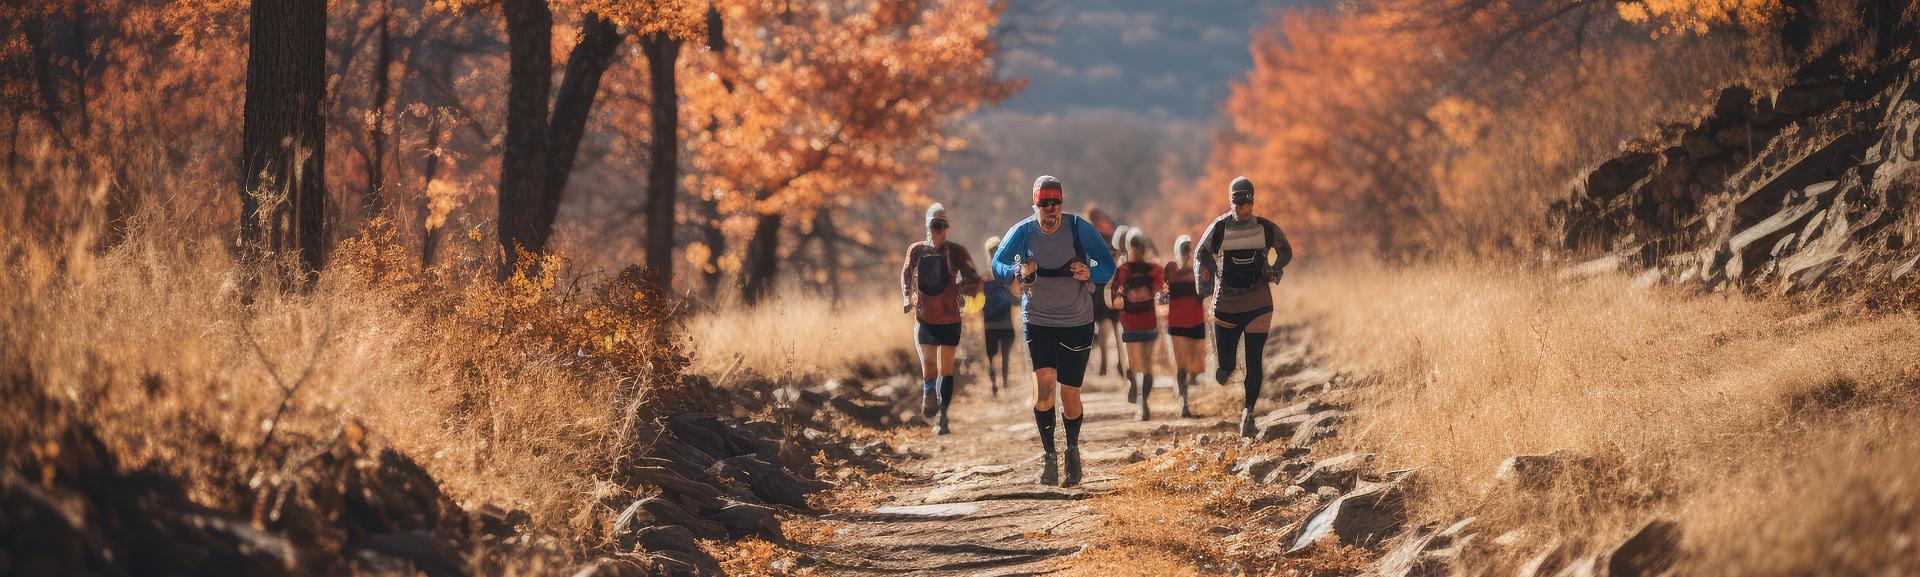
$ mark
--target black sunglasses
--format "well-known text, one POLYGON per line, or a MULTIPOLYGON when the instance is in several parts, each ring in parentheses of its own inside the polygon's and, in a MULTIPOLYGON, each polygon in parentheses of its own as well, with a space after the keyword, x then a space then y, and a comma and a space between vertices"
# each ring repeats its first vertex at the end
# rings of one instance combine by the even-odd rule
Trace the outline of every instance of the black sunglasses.
POLYGON ((935 221, 929 225, 929 229, 934 230, 946 230, 949 226, 946 221, 935 221))
POLYGON ((1063 205, 1063 200, 1050 198, 1048 199, 1042 199, 1036 203, 1037 207, 1045 208, 1063 205))

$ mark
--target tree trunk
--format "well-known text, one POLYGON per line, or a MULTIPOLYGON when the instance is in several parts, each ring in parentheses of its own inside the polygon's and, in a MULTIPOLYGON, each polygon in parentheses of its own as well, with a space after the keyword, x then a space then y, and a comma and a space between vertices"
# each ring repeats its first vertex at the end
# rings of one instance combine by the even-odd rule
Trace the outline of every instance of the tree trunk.
POLYGON ((838 304, 842 298, 840 276, 842 266, 838 231, 830 209, 819 210, 814 226, 815 231, 818 236, 819 247, 826 271, 831 303, 838 304))
POLYGON ((651 280, 659 286, 671 286, 674 263, 673 255, 678 176, 678 97, 675 73, 680 52, 680 41, 664 33, 655 32, 642 39, 642 48, 648 60, 650 79, 650 103, 652 131, 645 224, 646 228, 646 262, 651 280))
POLYGON ((604 72, 611 66, 622 38, 617 28, 610 22, 592 13, 586 13, 583 38, 570 52, 566 70, 554 102, 553 116, 549 124, 548 143, 547 194, 551 204, 543 207, 546 226, 550 230, 585 132, 604 72))
MULTIPOLYGON (((419 207, 422 240, 421 255, 422 270, 433 268, 440 231, 445 226, 444 222, 439 226, 431 226, 431 186, 437 175, 439 164, 439 154, 427 154, 423 176, 422 192, 419 207)), ((441 130, 438 123, 430 121, 428 125, 428 143, 426 148, 431 151, 438 151, 441 138, 441 130)))
POLYGON ((506 125, 498 190, 498 240, 504 252, 500 276, 505 277, 516 268, 519 250, 542 251, 551 232, 551 220, 541 218, 544 206, 550 204, 546 198, 548 96, 551 82, 551 12, 545 0, 504 0, 503 7, 509 44, 509 63, 506 125))
POLYGON ((324 263, 326 191, 324 185, 324 132, 326 0, 254 0, 251 5, 245 104, 243 108, 241 245, 249 257, 296 252, 301 269, 297 275, 310 283, 324 263))
POLYGON ((372 74, 373 88, 372 114, 375 120, 369 130, 370 149, 367 188, 363 196, 363 207, 369 220, 376 218, 385 211, 384 177, 388 125, 387 108, 390 97, 390 74, 392 62, 390 26, 391 0, 383 2, 379 25, 377 52, 372 74))
POLYGON ((611 64, 622 37, 611 23, 592 13, 586 14, 585 35, 573 48, 549 119, 547 97, 551 87, 551 13, 544 0, 505 0, 510 50, 507 136, 500 183, 499 206, 500 241, 505 252, 501 277, 511 273, 518 263, 517 248, 534 255, 545 252, 579 145, 583 138, 602 75, 611 64))
POLYGON ((747 305, 756 305, 771 294, 774 277, 778 273, 779 255, 779 236, 783 218, 778 212, 760 215, 748 244, 746 262, 744 267, 741 297, 747 305))
POLYGON ((719 265, 721 256, 726 250, 727 240, 724 232, 720 227, 721 216, 719 211, 717 198, 700 202, 702 228, 705 243, 709 249, 705 265, 702 271, 703 277, 703 293, 709 302, 713 301, 718 295, 723 275, 719 265))

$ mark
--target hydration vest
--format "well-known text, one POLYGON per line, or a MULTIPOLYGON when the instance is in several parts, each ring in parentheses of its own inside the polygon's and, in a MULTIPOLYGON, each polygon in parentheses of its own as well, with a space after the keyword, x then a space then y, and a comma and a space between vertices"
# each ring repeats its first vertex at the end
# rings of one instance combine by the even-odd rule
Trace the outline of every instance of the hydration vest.
POLYGON ((1124 312, 1137 312, 1152 311, 1154 306, 1152 270, 1152 265, 1144 263, 1126 263, 1123 268, 1126 275, 1121 285, 1124 304, 1123 308, 1124 312))
POLYGON ((1075 254, 1074 258, 1057 267, 1049 268, 1040 268, 1036 269, 1036 275, 1042 277, 1072 277, 1071 265, 1076 262, 1086 263, 1085 252, 1078 235, 1079 218, 1068 215, 1067 219, 1068 229, 1075 254))
POLYGON ((1220 248, 1224 240, 1224 222, 1216 222, 1215 230, 1211 231, 1209 249, 1215 253, 1221 255, 1222 263, 1220 278, 1223 285, 1230 288, 1245 289, 1252 288, 1264 280, 1268 265, 1268 252, 1274 242, 1274 229, 1256 218, 1256 222, 1260 222, 1265 241, 1259 249, 1244 249, 1232 250, 1221 253, 1220 248))
POLYGON ((929 250, 923 251, 916 261, 916 276, 918 288, 923 295, 938 296, 944 293, 953 283, 947 255, 944 247, 936 248, 929 246, 929 250))

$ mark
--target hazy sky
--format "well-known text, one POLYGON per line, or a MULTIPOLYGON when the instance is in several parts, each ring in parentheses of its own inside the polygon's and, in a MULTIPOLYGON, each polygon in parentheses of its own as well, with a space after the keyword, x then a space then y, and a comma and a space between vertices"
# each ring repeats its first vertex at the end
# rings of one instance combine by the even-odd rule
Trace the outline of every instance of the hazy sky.
POLYGON ((1002 67, 1009 76, 1028 78, 1028 88, 1002 105, 1009 110, 1033 113, 1061 112, 1069 108, 1109 107, 1188 118, 1210 117, 1227 94, 1229 83, 1243 75, 1252 65, 1248 51, 1249 33, 1265 25, 1280 7, 1326 3, 1321 0, 1016 0, 1004 16, 1002 67))

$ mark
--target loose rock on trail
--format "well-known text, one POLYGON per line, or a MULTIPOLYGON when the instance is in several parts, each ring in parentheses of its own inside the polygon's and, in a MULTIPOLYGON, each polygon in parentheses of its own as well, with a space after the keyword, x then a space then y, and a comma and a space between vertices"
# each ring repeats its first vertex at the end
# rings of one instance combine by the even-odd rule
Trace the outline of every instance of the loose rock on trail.
MULTIPOLYGON (((1177 398, 1166 379, 1151 398, 1159 417, 1145 423, 1135 419, 1135 406, 1126 401, 1126 382, 1117 376, 1091 376, 1082 393, 1086 417, 1081 440, 1085 471, 1083 483, 1070 489, 1037 484, 1041 456, 1031 412, 1029 377, 1016 375, 1014 387, 990 398, 983 382, 962 389, 951 410, 952 435, 924 434, 893 450, 926 457, 895 462, 893 472, 904 480, 873 489, 858 500, 872 505, 823 513, 831 533, 808 544, 791 544, 818 575, 1040 575, 1062 570, 1101 536, 1104 520, 1088 499, 1120 490, 1124 466, 1151 459, 1173 447, 1200 442, 1239 446, 1236 424, 1241 389, 1237 381, 1223 388, 1203 376, 1193 387, 1196 417, 1175 419, 1177 398)), ((1286 444, 1305 433, 1305 444, 1328 437, 1341 421, 1341 410, 1305 396, 1325 392, 1338 373, 1304 364, 1305 348, 1296 336, 1279 332, 1267 360, 1271 376, 1267 398, 1261 402, 1262 440, 1286 444)), ((1284 488, 1297 475, 1309 482, 1328 474, 1304 459, 1304 447, 1285 450, 1293 459, 1282 474, 1279 460, 1262 469, 1284 488)), ((1064 451, 1064 430, 1056 439, 1064 451)), ((1299 499, 1315 499, 1310 492, 1299 499)))

